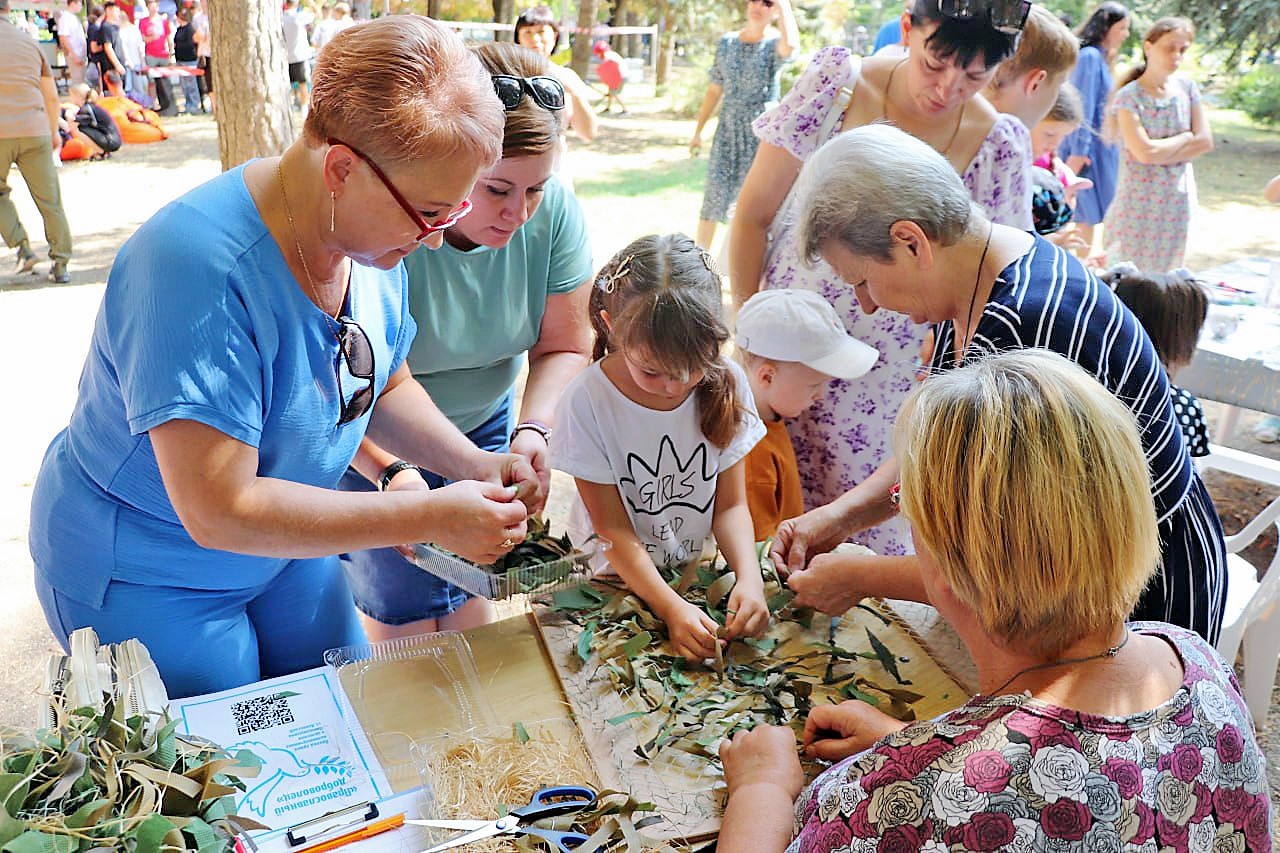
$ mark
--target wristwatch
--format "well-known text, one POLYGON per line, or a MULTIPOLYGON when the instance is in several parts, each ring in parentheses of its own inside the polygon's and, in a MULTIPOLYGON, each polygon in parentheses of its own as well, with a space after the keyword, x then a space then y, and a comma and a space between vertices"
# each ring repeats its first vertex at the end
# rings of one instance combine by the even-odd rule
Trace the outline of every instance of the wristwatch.
POLYGON ((411 469, 421 472, 420 467, 401 459, 397 459, 384 468, 378 479, 379 491, 386 491, 392 479, 404 470, 411 469))
POLYGON ((552 427, 546 424, 536 421, 523 421, 516 425, 509 438, 509 443, 514 441, 517 435, 522 431, 528 430, 533 431, 541 435, 548 444, 552 433, 552 427))

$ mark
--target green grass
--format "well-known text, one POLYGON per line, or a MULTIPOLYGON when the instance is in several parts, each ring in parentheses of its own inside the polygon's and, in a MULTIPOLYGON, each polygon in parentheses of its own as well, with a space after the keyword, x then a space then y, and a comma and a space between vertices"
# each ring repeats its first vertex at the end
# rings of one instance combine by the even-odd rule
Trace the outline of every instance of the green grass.
POLYGON ((612 196, 626 198, 692 193, 700 196, 706 179, 706 157, 659 162, 650 167, 625 168, 578 180, 576 186, 579 197, 612 196))
POLYGON ((1280 131, 1254 125, 1243 112, 1236 110, 1209 108, 1207 112, 1214 132, 1215 150, 1195 161, 1195 167, 1200 204, 1211 210, 1229 205, 1250 204, 1266 205, 1261 195, 1265 183, 1280 171, 1280 131))

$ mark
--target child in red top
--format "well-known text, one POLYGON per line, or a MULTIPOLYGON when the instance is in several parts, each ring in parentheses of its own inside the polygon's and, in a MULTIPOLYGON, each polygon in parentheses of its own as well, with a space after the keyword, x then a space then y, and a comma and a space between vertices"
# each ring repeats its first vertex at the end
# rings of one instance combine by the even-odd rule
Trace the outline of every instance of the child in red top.
POLYGON ((593 45, 593 52, 599 60, 596 70, 597 76, 607 89, 606 96, 601 112, 607 113, 612 111, 612 106, 615 100, 621 108, 621 112, 625 114, 627 110, 625 104, 619 96, 625 82, 622 65, 622 57, 615 51, 611 49, 606 41, 600 40, 593 45))

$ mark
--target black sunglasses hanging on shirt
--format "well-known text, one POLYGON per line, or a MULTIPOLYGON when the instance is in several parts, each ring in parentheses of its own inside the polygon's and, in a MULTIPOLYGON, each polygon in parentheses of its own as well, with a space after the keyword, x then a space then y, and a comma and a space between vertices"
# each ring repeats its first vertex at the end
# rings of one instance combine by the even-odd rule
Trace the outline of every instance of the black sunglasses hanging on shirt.
POLYGON ((350 317, 344 315, 337 318, 338 330, 339 356, 346 364, 347 370, 354 378, 367 381, 366 385, 354 393, 348 402, 342 391, 341 371, 335 360, 335 365, 341 406, 338 427, 360 418, 373 404, 374 372, 374 356, 370 342, 364 330, 350 317))

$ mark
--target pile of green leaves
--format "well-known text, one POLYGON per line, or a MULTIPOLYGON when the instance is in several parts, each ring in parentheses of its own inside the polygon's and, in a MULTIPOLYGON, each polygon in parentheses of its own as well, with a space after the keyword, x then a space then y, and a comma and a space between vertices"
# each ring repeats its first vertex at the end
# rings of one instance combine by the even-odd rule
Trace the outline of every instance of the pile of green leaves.
POLYGON ((245 788, 239 777, 257 775, 261 763, 248 751, 231 757, 212 744, 178 736, 174 720, 157 728, 156 721, 143 716, 124 718, 110 702, 101 713, 88 708, 67 712, 58 708, 56 725, 30 734, 0 731, 0 850, 4 853, 71 853, 102 850, 159 851, 218 851, 230 849, 235 832, 265 827, 234 815, 234 792, 245 788))
MULTIPOLYGON (((924 697, 908 689, 910 682, 902 677, 895 655, 875 633, 865 628, 866 648, 850 649, 836 643, 838 620, 830 619, 824 642, 803 638, 824 617, 792 606, 792 594, 779 581, 770 562, 761 553, 766 599, 773 618, 764 637, 734 640, 713 668, 688 663, 668 646, 665 626, 640 599, 621 588, 602 585, 599 581, 555 593, 551 605, 580 627, 575 654, 584 665, 598 657, 620 695, 634 710, 608 720, 611 725, 634 721, 642 735, 637 754, 650 760, 667 750, 676 750, 718 765, 715 747, 722 739, 765 722, 802 728, 807 711, 817 702, 861 699, 904 721, 916 718, 910 705, 924 697), (879 666, 873 679, 859 660, 873 661, 879 666)), ((664 578, 684 598, 704 608, 719 625, 725 624, 727 600, 736 577, 714 560, 686 566, 683 570, 664 569, 664 578)), ((888 619, 872 608, 858 605, 888 626, 888 619)))
POLYGON ((550 533, 548 521, 536 516, 528 520, 526 538, 492 565, 492 570, 499 574, 506 574, 522 569, 538 566, 567 558, 571 561, 585 567, 586 557, 574 548, 567 534, 557 537, 550 533))
POLYGON ((551 534, 548 522, 538 516, 528 520, 528 531, 525 539, 491 566, 485 567, 487 572, 504 577, 511 593, 526 593, 567 580, 575 574, 582 575, 590 571, 590 555, 574 547, 567 533, 558 537, 551 534))

